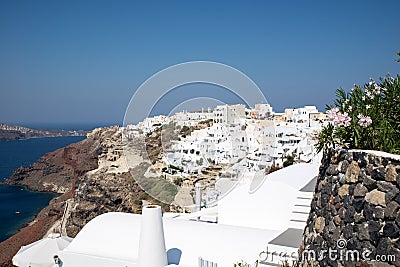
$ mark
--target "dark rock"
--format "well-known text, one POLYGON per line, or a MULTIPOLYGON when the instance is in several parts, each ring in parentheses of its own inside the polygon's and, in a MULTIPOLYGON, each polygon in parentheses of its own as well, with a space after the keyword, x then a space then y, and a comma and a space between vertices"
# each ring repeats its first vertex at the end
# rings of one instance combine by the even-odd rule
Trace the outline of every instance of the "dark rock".
POLYGON ((361 212, 365 201, 364 202, 364 198, 354 198, 353 203, 352 202, 353 206, 357 212, 361 212))
POLYGON ((331 175, 337 175, 339 172, 338 165, 332 164, 328 167, 327 173, 331 175))
POLYGON ((381 158, 382 157, 377 156, 376 158, 375 156, 374 165, 378 166, 381 165, 381 161, 382 163, 381 158))
POLYGON ((400 191, 398 188, 393 188, 393 189, 386 193, 385 198, 386 203, 387 203, 394 199, 400 191))
POLYGON ((321 197, 321 207, 327 207, 330 199, 330 195, 326 194, 322 194, 321 197))
POLYGON ((377 188, 377 184, 376 186, 377 181, 368 176, 366 176, 362 178, 363 183, 366 188, 370 191, 376 188, 377 188))
MULTIPOLYGON (((400 228, 400 216, 398 216, 395 220, 395 221, 400 228)), ((400 248, 400 247, 399 246, 399 248, 400 248)))
POLYGON ((360 183, 358 183, 355 187, 353 195, 356 197, 364 197, 368 191, 368 189, 360 183))
POLYGON ((367 166, 365 168, 366 174, 371 175, 373 170, 374 170, 374 165, 372 164, 367 164, 367 166))
POLYGON ((349 239, 353 236, 354 230, 352 225, 349 224, 344 227, 342 232, 344 237, 347 239, 349 239))
POLYGON ((392 248, 390 252, 389 253, 394 256, 394 260, 391 260, 390 263, 396 266, 400 266, 400 249, 396 248, 392 248))
POLYGON ((366 157, 362 157, 357 160, 359 161, 357 161, 360 168, 365 168, 367 166, 368 162, 365 158, 366 157))
POLYGON ((393 247, 393 245, 391 241, 388 237, 384 237, 380 239, 377 246, 376 254, 379 255, 387 255, 387 254, 393 247))
POLYGON ((352 153, 346 153, 344 157, 344 159, 348 162, 352 162, 353 161, 353 157, 352 153))
POLYGON ((311 202, 311 210, 316 210, 317 206, 317 201, 314 199, 316 198, 315 196, 311 202))
POLYGON ((333 241, 335 242, 340 238, 341 232, 338 226, 333 232, 332 237, 333 241))
POLYGON ((338 267, 338 260, 334 259, 329 258, 331 257, 326 257, 321 261, 319 262, 320 266, 327 266, 338 267))
POLYGON ((362 213, 355 213, 354 216, 354 222, 357 223, 361 223, 366 221, 362 213))
POLYGON ((374 221, 370 221, 368 225, 369 230, 370 240, 372 243, 376 245, 380 239, 380 233, 379 233, 381 226, 379 222, 374 221))
POLYGON ((322 194, 326 194, 330 196, 332 192, 332 186, 330 182, 326 184, 321 190, 321 192, 322 194))
POLYGON ((377 186, 379 190, 384 192, 388 192, 394 189, 395 187, 396 186, 392 184, 392 183, 384 181, 378 181, 377 184, 377 186))
POLYGON ((328 224, 327 228, 329 232, 329 233, 333 233, 336 228, 335 223, 332 221, 331 220, 328 224))
POLYGON ((385 168, 381 167, 379 168, 375 168, 371 173, 371 178, 375 179, 376 180, 383 180, 381 181, 385 180, 385 168))
POLYGON ((347 209, 345 213, 345 216, 344 221, 348 223, 354 221, 355 208, 351 206, 348 208, 347 209))
POLYGON ((332 216, 336 216, 338 213, 338 212, 335 206, 331 206, 331 214, 332 216))
POLYGON ((364 207, 363 213, 366 220, 368 221, 373 219, 374 209, 374 205, 373 207, 370 203, 366 203, 365 202, 364 207))
POLYGON ((349 165, 349 161, 345 160, 342 160, 340 163, 339 161, 338 168, 341 173, 345 173, 349 165))
POLYGON ((346 195, 343 200, 343 204, 346 209, 347 209, 352 206, 352 197, 348 195, 346 195))
POLYGON ((399 227, 395 224, 397 223, 391 222, 386 222, 385 226, 383 228, 383 235, 387 237, 394 238, 398 238, 399 236, 399 227))
POLYGON ((400 206, 397 202, 393 201, 392 201, 388 203, 384 213, 385 215, 385 217, 387 217, 391 219, 395 219, 395 218, 399 217, 399 212, 400 206))
POLYGON ((384 219, 385 215, 385 209, 379 206, 377 206, 373 208, 373 218, 380 219, 384 219))
POLYGON ((376 249, 374 245, 369 241, 363 241, 362 243, 361 241, 361 246, 362 250, 359 252, 367 250, 371 252, 370 253, 369 255, 365 254, 366 257, 369 257, 367 258, 362 258, 363 260, 374 259, 376 254, 376 249))
POLYGON ((355 184, 351 184, 349 187, 349 195, 353 195, 354 193, 355 187, 356 185, 355 184))
POLYGON ((368 223, 364 223, 357 225, 357 230, 358 238, 361 240, 369 240, 370 238, 369 234, 369 230, 368 223))

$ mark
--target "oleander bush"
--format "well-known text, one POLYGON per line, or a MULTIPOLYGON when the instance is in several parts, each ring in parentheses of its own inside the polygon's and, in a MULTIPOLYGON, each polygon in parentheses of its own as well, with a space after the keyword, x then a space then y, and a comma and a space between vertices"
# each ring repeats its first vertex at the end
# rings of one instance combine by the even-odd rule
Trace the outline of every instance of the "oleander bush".
POLYGON ((327 107, 327 114, 330 122, 324 126, 320 132, 316 135, 317 141, 316 147, 318 152, 323 150, 343 148, 386 151, 385 152, 400 154, 400 78, 398 74, 395 78, 388 75, 376 82, 372 79, 367 83, 362 86, 356 86, 346 93, 343 89, 337 90, 336 94, 337 98, 332 105, 327 107))

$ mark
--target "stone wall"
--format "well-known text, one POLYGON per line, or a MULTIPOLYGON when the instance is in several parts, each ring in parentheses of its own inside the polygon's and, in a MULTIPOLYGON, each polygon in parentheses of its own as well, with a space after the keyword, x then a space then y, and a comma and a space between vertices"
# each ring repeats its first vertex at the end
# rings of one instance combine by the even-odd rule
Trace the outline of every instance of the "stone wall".
POLYGON ((400 219, 399 215, 400 201, 400 156, 386 153, 370 151, 343 151, 325 153, 321 165, 313 199, 311 205, 311 209, 299 254, 301 266, 400 266, 400 219), (358 261, 352 260, 351 250, 357 250, 360 256, 358 261), (382 262, 373 261, 377 256, 383 258, 381 254, 386 256, 386 261, 382 262), (317 260, 313 256, 309 251, 315 251, 317 260), (324 256, 319 258, 324 250, 328 250, 324 256), (338 251, 331 251, 331 258, 328 254, 330 249, 338 251), (387 259, 393 255, 396 259, 387 259))

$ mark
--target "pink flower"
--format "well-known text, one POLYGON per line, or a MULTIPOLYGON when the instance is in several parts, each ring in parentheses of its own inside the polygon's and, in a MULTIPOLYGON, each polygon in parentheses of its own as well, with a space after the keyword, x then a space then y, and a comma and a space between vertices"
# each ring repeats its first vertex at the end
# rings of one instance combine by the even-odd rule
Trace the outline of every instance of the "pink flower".
POLYGON ((326 112, 328 117, 330 120, 334 120, 334 119, 337 115, 339 112, 340 114, 339 109, 340 108, 335 108, 331 109, 326 112))
POLYGON ((361 114, 357 114, 359 115, 357 116, 359 119, 358 124, 363 127, 367 127, 371 125, 372 124, 372 120, 369 116, 365 116, 361 114))
POLYGON ((344 126, 346 127, 350 125, 351 118, 349 116, 347 112, 341 113, 339 111, 333 119, 334 126, 344 126))

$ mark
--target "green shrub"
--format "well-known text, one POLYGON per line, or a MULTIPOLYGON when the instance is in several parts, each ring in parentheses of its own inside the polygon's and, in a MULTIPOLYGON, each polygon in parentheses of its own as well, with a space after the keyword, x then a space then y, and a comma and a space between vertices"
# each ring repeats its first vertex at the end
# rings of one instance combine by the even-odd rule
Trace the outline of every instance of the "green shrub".
POLYGON ((182 186, 183 181, 184 180, 180 177, 174 179, 174 184, 178 186, 182 186))
POLYGON ((322 150, 342 148, 372 150, 376 150, 399 154, 400 152, 400 78, 398 75, 394 78, 388 75, 378 83, 371 79, 370 81, 362 86, 355 86, 350 92, 346 92, 342 89, 337 90, 337 98, 333 105, 327 107, 327 113, 330 121, 316 136, 318 140, 316 146, 318 152, 322 150))
POLYGON ((283 167, 287 167, 294 164, 295 159, 295 155, 288 155, 287 157, 286 155, 286 159, 283 163, 283 167))

